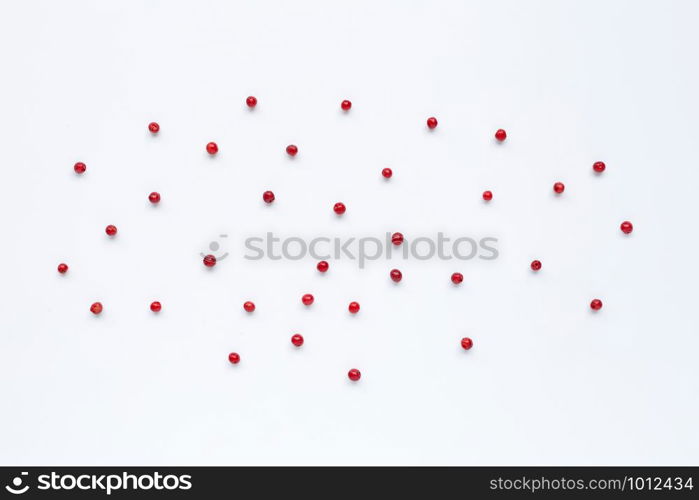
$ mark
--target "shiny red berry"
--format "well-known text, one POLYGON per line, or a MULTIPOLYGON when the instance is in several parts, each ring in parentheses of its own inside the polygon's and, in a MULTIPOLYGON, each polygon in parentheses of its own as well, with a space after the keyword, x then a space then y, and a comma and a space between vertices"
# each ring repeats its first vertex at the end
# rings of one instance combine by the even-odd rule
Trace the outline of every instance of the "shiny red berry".
POLYGON ((106 234, 110 236, 113 236, 117 234, 117 230, 116 226, 112 225, 108 225, 105 229, 106 234))
POLYGON ((311 294, 304 294, 302 297, 302 303, 307 306, 310 306, 314 301, 314 296, 311 294))
POLYGON ((335 204, 333 208, 334 212, 338 215, 343 215, 346 211, 346 207, 342 202, 335 203, 335 204))
POLYGON ((155 301, 151 303, 150 306, 151 311, 156 312, 160 312, 162 308, 162 306, 160 302, 159 301, 155 301))
POLYGON ((59 273, 63 274, 67 272, 69 268, 67 264, 63 263, 60 263, 57 267, 57 269, 59 273))
POLYGON ((565 186, 564 184, 560 182, 556 182, 553 186, 553 189, 556 194, 560 194, 564 192, 565 188, 565 186))
POLYGON ((257 101, 256 97, 252 96, 248 96, 246 100, 246 104, 249 108, 253 108, 257 105, 257 101))
POLYGON ((160 129, 159 124, 156 122, 151 122, 150 124, 149 122, 148 128, 151 133, 158 133, 160 129))
POLYGON ((473 342, 471 338, 465 337, 461 339, 461 345, 464 350, 469 350, 473 347, 473 342))
POLYGON ((216 265, 217 260, 215 256, 211 254, 207 255, 203 258, 203 262, 206 267, 212 267, 216 265))
POLYGON ((361 377, 361 372, 357 369, 353 369, 355 368, 349 370, 348 374, 348 378, 352 381, 358 381, 361 377))
POLYGON ((256 307, 254 303, 250 301, 246 301, 243 305, 243 307, 245 311, 250 313, 254 311, 256 307))
POLYGON ((273 192, 271 191, 265 191, 263 194, 263 199, 265 203, 270 204, 275 200, 275 196, 273 192))
POLYGON ((91 305, 90 310, 93 314, 98 315, 103 311, 103 307, 101 303, 100 302, 96 302, 91 305))
POLYGON ((82 162, 78 162, 74 164, 74 169, 75 173, 79 174, 83 174, 86 170, 86 165, 82 162))
POLYGON ((451 275, 451 280, 454 284, 458 284, 462 283, 464 278, 462 274, 463 273, 456 272, 451 275))
POLYGON ((302 335, 298 334, 294 334, 291 338, 291 342, 294 346, 299 347, 303 345, 304 341, 304 339, 302 335))
POLYGON ((503 129, 498 129, 495 133, 495 139, 501 142, 505 140, 507 138, 507 134, 505 130, 503 129))
POLYGON ((633 230, 633 226, 631 222, 629 221, 625 221, 621 223, 620 227, 621 231, 625 234, 630 234, 633 230))
POLYGON ((298 151, 298 147, 297 146, 292 144, 293 145, 288 145, 286 148, 286 152, 288 155, 293 157, 297 155, 298 151))
POLYGON ((154 192, 150 193, 148 198, 149 200, 152 204, 156 204, 160 202, 161 197, 159 193, 157 192, 154 192))
POLYGON ((599 299, 593 299, 590 304, 591 309, 596 311, 601 309, 603 305, 602 301, 599 299))
POLYGON ((539 271, 542 267, 542 263, 538 260, 533 260, 530 266, 533 271, 539 271))
POLYGON ((396 283, 401 281, 402 279, 402 273, 399 269, 394 269, 390 271, 390 276, 392 280, 392 281, 396 282, 396 283))
POLYGON ((593 170, 597 173, 603 173, 606 168, 606 167, 605 163, 601 161, 598 161, 593 164, 593 170))
POLYGON ((394 232, 391 237, 391 241, 393 245, 397 246, 401 245, 404 241, 404 237, 402 233, 398 232, 394 232))
POLYGON ((351 101, 347 100, 343 100, 341 103, 341 109, 345 111, 349 111, 351 109, 352 105, 351 101))
POLYGON ((238 364, 240 361, 240 355, 237 353, 233 352, 229 354, 228 359, 231 364, 238 364))
POLYGON ((493 197, 493 195, 491 191, 487 190, 488 191, 484 191, 482 195, 484 201, 491 201, 493 197))
POLYGON ((437 127, 438 123, 437 119, 435 117, 431 117, 427 119, 427 126, 429 129, 433 129, 437 127))
POLYGON ((328 271, 329 267, 329 265, 327 261, 319 261, 316 267, 318 271, 322 273, 324 273, 328 271))
POLYGON ((206 151, 211 155, 216 155, 219 149, 218 146, 215 142, 209 142, 206 146, 206 151))
POLYGON ((393 174, 392 169, 388 168, 384 168, 382 171, 382 176, 387 179, 391 178, 393 174))
POLYGON ((353 314, 359 313, 360 307, 359 303, 355 302, 351 302, 348 307, 349 312, 353 314))

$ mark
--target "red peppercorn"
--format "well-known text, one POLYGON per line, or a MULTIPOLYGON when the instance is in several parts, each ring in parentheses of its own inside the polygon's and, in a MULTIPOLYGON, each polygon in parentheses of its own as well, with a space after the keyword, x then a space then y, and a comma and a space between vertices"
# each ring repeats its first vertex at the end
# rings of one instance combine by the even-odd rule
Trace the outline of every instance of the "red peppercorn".
POLYGON ((245 311, 250 313, 254 311, 256 307, 254 303, 250 301, 246 301, 243 305, 243 307, 245 311))
POLYGON ((599 299, 593 299, 590 304, 591 309, 596 311, 601 309, 603 305, 602 301, 599 299))
POLYGON ((160 312, 162 308, 162 306, 160 302, 159 301, 155 301, 151 303, 150 306, 151 311, 156 312, 160 312))
POLYGON ((633 230, 633 226, 631 222, 629 221, 625 221, 621 223, 620 227, 621 231, 625 234, 630 234, 633 230))
POLYGON ((311 294, 304 294, 302 297, 302 303, 307 306, 310 306, 314 301, 314 296, 311 294))
POLYGON ((249 108, 253 108, 257 105, 257 101, 256 97, 252 96, 248 96, 246 100, 246 104, 249 108))
POLYGON ((538 271, 541 269, 542 265, 542 263, 538 260, 533 260, 530 265, 532 270, 534 271, 538 271))
POLYGON ((218 146, 215 142, 209 142, 206 146, 206 151, 211 155, 216 155, 219 149, 218 146))
POLYGON ((493 197, 493 195, 491 191, 487 190, 488 191, 484 191, 482 195, 484 201, 491 201, 493 197))
POLYGON ((360 307, 359 303, 355 302, 351 302, 349 305, 348 309, 350 313, 355 314, 359 312, 360 308, 360 307))
POLYGON ((473 347, 473 342, 471 338, 465 337, 461 339, 461 345, 464 350, 469 350, 473 347))
POLYGON ((303 345, 304 341, 304 339, 302 335, 298 334, 294 334, 291 338, 291 342, 294 346, 299 347, 303 345))
POLYGON ((329 265, 327 261, 319 261, 316 267, 318 271, 322 273, 324 273, 328 271, 329 267, 329 265))
POLYGON ((151 122, 148 126, 149 131, 154 134, 159 132, 160 128, 158 123, 156 122, 151 122))
POLYGON ((228 358, 230 363, 233 364, 238 364, 240 361, 240 355, 237 353, 233 352, 229 354, 228 358))
POLYGON ((556 194, 560 194, 564 192, 565 188, 565 186, 564 184, 560 182, 556 182, 553 186, 553 189, 556 194))
POLYGON ((606 167, 605 163, 601 161, 598 161, 593 164, 593 170, 597 173, 602 173, 606 168, 606 167))
POLYGON ((341 109, 345 111, 349 111, 351 109, 352 105, 351 101, 347 100, 343 100, 341 103, 341 109))
POLYGON ((503 129, 498 129, 495 133, 495 139, 501 142, 505 140, 507 138, 507 134, 505 130, 503 129))
POLYGON ((348 374, 348 378, 353 381, 358 381, 361 377, 361 372, 357 369, 353 369, 355 368, 349 370, 348 374))
POLYGON ((83 174, 86 170, 86 165, 82 162, 78 162, 74 164, 74 169, 75 173, 79 174, 83 174))
POLYGON ((98 315, 103 311, 103 307, 101 303, 100 302, 96 302, 91 305, 90 310, 93 314, 98 315))
POLYGON ((105 229, 106 234, 110 236, 113 236, 117 234, 117 230, 116 226, 112 225, 108 225, 105 229))
POLYGON ((404 237, 402 233, 398 232, 394 233, 393 233, 391 237, 391 241, 393 245, 397 246, 401 245, 404 241, 404 237))
POLYGON ((335 203, 335 204, 333 208, 334 212, 338 215, 343 215, 346 211, 346 207, 342 202, 335 203))
POLYGON ((67 272, 69 268, 67 264, 63 263, 60 263, 57 267, 57 269, 59 273, 63 274, 67 272))
POLYGON ((393 281, 397 283, 398 281, 399 283, 402 279, 402 275, 401 271, 397 269, 394 269, 390 271, 390 276, 393 281))
POLYGON ((431 117, 427 119, 427 126, 429 129, 433 129, 437 127, 438 123, 437 119, 435 117, 431 117))
POLYGON ((157 192, 153 192, 149 194, 149 200, 152 204, 156 204, 160 202, 161 197, 159 193, 157 192))
POLYGON ((216 265, 217 261, 216 257, 214 255, 208 254, 210 255, 206 255, 203 259, 203 262, 206 267, 212 267, 216 265))
POLYGON ((451 280, 453 283, 458 285, 458 284, 462 283, 464 278, 462 274, 463 273, 456 272, 451 275, 451 280))
POLYGON ((286 151, 288 155, 293 157, 297 155, 298 151, 298 147, 297 146, 292 144, 293 145, 289 145, 286 147, 286 151))
POLYGON ((265 191, 263 194, 263 199, 265 203, 270 204, 275 200, 275 196, 273 192, 271 191, 265 191))
POLYGON ((388 168, 384 168, 382 171, 382 176, 387 179, 391 178, 393 174, 392 169, 388 168))

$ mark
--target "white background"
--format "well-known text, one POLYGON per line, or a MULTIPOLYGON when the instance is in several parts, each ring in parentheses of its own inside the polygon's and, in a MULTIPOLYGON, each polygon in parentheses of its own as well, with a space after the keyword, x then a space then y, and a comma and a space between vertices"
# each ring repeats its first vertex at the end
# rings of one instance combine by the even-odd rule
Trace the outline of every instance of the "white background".
POLYGON ((699 458, 697 267, 698 97, 696 2, 667 1, 383 1, 3 2, 0 17, 1 94, 0 99, 2 270, 0 285, 0 462, 4 464, 697 464, 699 458), (353 261, 334 261, 324 277, 313 262, 244 261, 242 238, 274 230, 281 235, 377 235, 398 230, 411 237, 436 233, 498 237, 499 260, 374 262, 361 271, 353 261), (198 254, 223 232, 230 255, 213 270, 205 269, 198 254), (396 287, 387 276, 392 266, 402 269, 405 279, 396 287), (334 217, 331 204, 342 199, 349 209, 343 218, 334 217), (274 189, 278 201, 269 208, 260 199, 263 190, 274 189), (295 331, 304 334, 307 344, 295 350, 288 339, 295 331), (458 269, 467 277, 461 287, 452 287, 448 276, 458 269), (160 207, 150 207, 146 195, 155 189, 163 195, 160 207), (364 377, 353 385, 345 375, 350 367, 360 368, 364 377), (607 172, 597 177, 590 167, 596 159, 607 162, 607 172), (550 187, 557 179, 566 183, 565 195, 556 198, 550 187), (210 159, 203 146, 217 140, 221 153, 210 159), (255 300, 258 310, 250 316, 241 310, 244 300, 255 300), (88 313, 95 299, 106 306, 100 318, 88 313), (492 133, 507 128, 508 141, 496 145, 492 133), (628 238, 618 228, 627 218, 636 228, 628 238), (346 312, 351 299, 363 305, 356 318, 346 312), (441 124, 430 134, 424 120, 434 114, 441 124), (299 303, 306 291, 317 297, 311 309, 299 303), (463 335, 475 339, 470 353, 459 348, 463 335), (260 100, 253 113, 243 103, 251 93, 260 100), (283 151, 291 142, 301 149, 293 161, 283 151), (594 296, 605 302, 599 314, 588 309, 594 296), (72 173, 76 160, 88 164, 85 176, 72 173), (103 234, 107 223, 119 226, 115 240, 103 234), (152 119, 162 126, 157 138, 146 131, 152 119), (534 257, 544 262, 540 274, 528 270, 534 257), (243 356, 237 367, 226 361, 231 350, 243 356), (347 115, 338 108, 345 97, 355 104, 347 115), (165 308, 156 316, 147 307, 159 299, 165 308), (54 270, 60 261, 72 266, 64 277, 54 270), (389 183, 379 176, 386 165, 395 171, 389 183), (490 205, 479 198, 485 188, 495 192, 490 205))

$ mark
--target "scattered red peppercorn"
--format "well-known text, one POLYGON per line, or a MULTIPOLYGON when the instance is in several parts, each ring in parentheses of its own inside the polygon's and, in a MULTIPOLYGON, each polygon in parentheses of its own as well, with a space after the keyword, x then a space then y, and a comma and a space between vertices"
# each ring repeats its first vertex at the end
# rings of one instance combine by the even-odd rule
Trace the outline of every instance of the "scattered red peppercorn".
POLYGON ((257 104, 257 98, 253 96, 249 96, 246 100, 246 105, 250 108, 254 108, 257 104))
POLYGON ((58 272, 62 274, 65 274, 68 270, 69 269, 68 265, 64 263, 60 263, 57 267, 58 272))
POLYGON ((473 343, 472 339, 468 337, 465 337, 461 339, 461 345, 464 350, 468 350, 472 349, 473 343))
POLYGON ((251 301, 246 301, 243 305, 243 307, 245 311, 250 313, 254 311, 255 311, 256 307, 254 303, 251 301))
POLYGON ((605 163, 601 161, 598 161, 593 164, 593 170, 597 173, 601 173, 605 171, 606 167, 605 163))
POLYGON ((210 255, 206 255, 203 259, 203 262, 206 267, 212 267, 216 265, 217 261, 216 257, 214 255, 208 254, 210 255))
POLYGON ((314 301, 314 296, 311 294, 304 294, 302 297, 302 303, 307 306, 310 306, 314 301))
POLYGON ((291 338, 291 342, 294 346, 299 347, 303 345, 304 341, 304 339, 302 335, 298 334, 294 334, 291 338))
POLYGON ((355 368, 349 370, 348 374, 348 378, 352 381, 358 381, 361 377, 361 372, 357 369, 353 369, 355 368))
POLYGON ((150 124, 149 122, 148 128, 151 133, 155 134, 159 132, 160 128, 159 124, 156 122, 151 122, 150 124))
POLYGON ((74 164, 74 169, 75 173, 79 174, 83 174, 86 170, 86 165, 82 162, 78 162, 74 164))
POLYGON ((100 302, 96 302, 91 305, 90 310, 93 314, 98 315, 103 311, 103 307, 101 303, 100 302))
POLYGON ((275 200, 275 196, 273 192, 271 191, 265 191, 263 194, 263 199, 265 203, 270 204, 275 200))
POLYGON ((343 100, 341 103, 341 109, 345 111, 349 111, 351 109, 352 105, 351 101, 347 100, 343 100))
POLYGON ((495 139, 501 142, 505 140, 507 138, 507 134, 505 130, 503 129, 498 129, 495 133, 495 139))
POLYGON ((391 178, 393 174, 392 169, 388 168, 384 168, 382 171, 382 176, 387 179, 391 178))
POLYGON ((560 194, 564 192, 565 188, 565 186, 564 184, 560 182, 556 182, 553 186, 553 189, 556 194, 560 194))
POLYGON ((106 234, 110 236, 113 236, 117 234, 117 227, 113 225, 107 225, 105 229, 106 234))
POLYGON ((538 260, 533 260, 530 265, 532 270, 534 271, 538 271, 541 269, 542 265, 542 263, 538 260))
POLYGON ((359 313, 360 307, 359 303, 355 302, 351 302, 348 307, 349 312, 353 314, 359 313))
POLYGON ((217 144, 214 142, 209 142, 206 146, 206 150, 210 155, 214 155, 217 154, 219 149, 217 144))
POLYGON ((590 304, 591 309, 596 311, 601 309, 603 305, 602 301, 599 299, 593 299, 590 304))
POLYGON ((437 127, 438 123, 437 119, 435 117, 431 117, 427 119, 427 127, 430 129, 434 129, 437 127))
POLYGON ((464 278, 462 274, 463 273, 456 272, 451 275, 451 280, 454 284, 458 284, 457 285, 462 283, 464 278))
POLYGON ((402 273, 399 269, 394 269, 390 271, 390 276, 393 281, 397 283, 401 281, 402 279, 402 273))
POLYGON ((292 144, 293 145, 288 145, 286 148, 286 152, 288 155, 293 157, 297 155, 298 151, 298 147, 297 146, 292 144))
POLYGON ((396 246, 400 246, 404 241, 404 237, 402 233, 398 232, 396 232, 392 234, 391 239, 392 244, 396 246))
POLYGON ((487 201, 491 201, 493 197, 493 195, 491 191, 487 190, 483 192, 482 196, 483 200, 487 201))
POLYGON ((156 204, 160 202, 161 197, 159 193, 157 192, 154 192, 150 193, 148 198, 149 200, 152 204, 156 204))
POLYGON ((334 212, 338 215, 343 215, 346 211, 346 207, 342 202, 335 203, 335 204, 333 208, 334 212))
POLYGON ((327 261, 319 261, 316 267, 318 271, 322 273, 324 273, 328 271, 329 267, 329 265, 327 261))
POLYGON ((630 234, 633 230, 633 226, 631 222, 629 221, 625 221, 621 223, 620 227, 621 231, 625 234, 630 234))
POLYGON ((233 352, 229 354, 228 359, 231 364, 238 364, 240 361, 240 355, 237 353, 233 352))
POLYGON ((151 311, 156 312, 160 312, 162 308, 162 306, 160 302, 159 301, 155 301, 151 303, 150 306, 151 311))

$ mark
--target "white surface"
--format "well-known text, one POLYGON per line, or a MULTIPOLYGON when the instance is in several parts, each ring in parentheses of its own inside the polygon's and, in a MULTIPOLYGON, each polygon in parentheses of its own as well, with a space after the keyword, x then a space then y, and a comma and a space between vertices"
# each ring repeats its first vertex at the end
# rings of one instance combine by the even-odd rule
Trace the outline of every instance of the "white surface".
POLYGON ((4 406, 0 416, 1 464, 696 464, 699 460, 697 272, 697 65, 696 2, 572 2, 165 2, 5 2, 0 19, 3 91, 0 97, 2 248, 3 275, 0 284, 0 376, 4 406), (373 235, 400 229, 406 236, 436 232, 498 236, 500 258, 493 262, 373 262, 362 272, 351 262, 334 263, 326 277, 315 272, 315 262, 247 262, 242 259, 242 238, 271 230, 287 235, 373 235), (230 257, 208 273, 198 255, 220 233, 228 233, 230 257), (274 189, 278 202, 267 208, 259 199, 264 189, 274 189), (405 277, 398 287, 387 278, 390 267, 401 267, 405 277), (461 288, 452 287, 448 276, 458 268, 467 276, 461 288), (106 312, 97 319, 87 311, 94 299, 103 301, 106 312), (288 341, 293 332, 303 332, 307 343, 298 351, 288 341), (203 148, 210 139, 219 142, 220 155, 210 159, 203 148), (499 126, 508 130, 508 142, 496 145, 491 136, 499 126), (345 373, 353 366, 363 371, 361 383, 350 384, 345 373), (150 190, 160 191, 164 201, 155 209, 146 200, 150 190), (550 189, 557 179, 566 183, 565 195, 556 199, 550 189), (330 210, 339 199, 349 206, 339 221, 330 210), (433 134, 425 130, 425 118, 435 115, 441 124, 433 134), (357 299, 363 308, 355 318, 347 314, 347 302, 357 299), (617 226, 629 218, 636 232, 624 238, 617 226), (606 304, 599 314, 590 313, 588 303, 597 296, 606 304), (259 97, 258 109, 249 113, 243 101, 250 94, 259 97), (159 137, 151 137, 145 126, 153 119, 162 125, 159 137), (595 177, 590 164, 604 159, 608 171, 595 177), (310 310, 299 303, 305 291, 317 296, 310 310), (533 257, 544 261, 538 276, 527 269, 533 257), (89 165, 84 177, 72 174, 76 160, 89 165), (468 354, 458 344, 468 334, 476 345, 468 354), (232 349, 244 358, 236 368, 226 361, 232 349), (246 316, 241 303, 254 299, 258 311, 246 316), (338 110, 344 97, 355 103, 348 116, 338 110), (117 224, 118 237, 110 242, 103 227, 117 224), (300 146, 293 161, 283 151, 290 142, 300 146), (153 316, 147 304, 161 300, 164 312, 153 316), (61 260, 72 266, 66 277, 54 271, 61 260), (491 205, 479 199, 484 188, 495 191, 491 205), (391 165, 395 178, 384 183, 380 170, 391 165))

